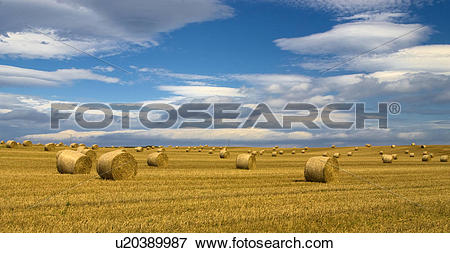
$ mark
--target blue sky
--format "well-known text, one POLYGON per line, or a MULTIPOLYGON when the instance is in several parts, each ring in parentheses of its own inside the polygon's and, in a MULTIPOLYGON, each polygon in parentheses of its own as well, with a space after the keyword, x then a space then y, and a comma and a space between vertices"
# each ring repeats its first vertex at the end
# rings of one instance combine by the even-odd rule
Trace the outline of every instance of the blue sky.
MULTIPOLYGON (((64 1, 44 0, 30 2, 19 0, 2 0, 0 6, 0 68, 0 139, 30 139, 43 142, 57 140, 68 142, 73 140, 107 145, 182 144, 196 145, 200 143, 246 145, 327 146, 333 144, 347 145, 380 144, 419 142, 447 144, 450 140, 450 89, 450 32, 448 28, 450 5, 447 1, 339 0, 240 1, 200 0, 185 1, 175 0, 132 1, 126 4, 118 2, 71 0, 64 1), (132 120, 132 129, 122 130, 118 121, 109 128, 98 131, 82 130, 70 120, 63 123, 61 129, 50 131, 49 114, 50 103, 55 102, 146 102, 164 101, 177 105, 188 102, 242 102, 246 109, 263 102, 275 107, 275 112, 288 102, 309 102, 321 107, 328 103, 339 102, 365 102, 369 108, 374 108, 378 102, 401 102, 402 115, 391 117, 389 130, 376 129, 376 124, 369 124, 370 129, 362 130, 331 131, 327 129, 309 130, 299 126, 290 131, 276 131, 256 129, 217 130, 145 130, 136 120, 132 120), (415 29, 419 30, 326 73, 322 71, 415 29), (73 49, 66 44, 87 52, 127 71, 123 71, 73 49)), ((339 113, 336 118, 348 119, 352 113, 339 113)))

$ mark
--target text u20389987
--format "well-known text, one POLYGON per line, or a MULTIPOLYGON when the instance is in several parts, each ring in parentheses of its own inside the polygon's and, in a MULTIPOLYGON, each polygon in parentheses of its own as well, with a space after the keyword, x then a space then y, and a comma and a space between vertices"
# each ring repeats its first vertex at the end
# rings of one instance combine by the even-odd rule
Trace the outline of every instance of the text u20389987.
POLYGON ((116 248, 183 248, 186 242, 187 238, 175 237, 125 237, 122 239, 116 240, 115 244, 116 248))

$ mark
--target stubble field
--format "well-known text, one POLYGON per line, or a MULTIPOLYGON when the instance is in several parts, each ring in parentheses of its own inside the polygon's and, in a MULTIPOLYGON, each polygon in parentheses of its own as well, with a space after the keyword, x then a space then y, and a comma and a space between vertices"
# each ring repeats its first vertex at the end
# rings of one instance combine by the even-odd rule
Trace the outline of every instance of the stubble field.
MULTIPOLYGON (((450 232, 450 163, 439 162, 439 155, 450 154, 450 146, 430 146, 425 149, 419 147, 401 146, 394 149, 387 147, 360 147, 359 151, 354 151, 353 147, 339 148, 311 148, 303 155, 298 148, 295 155, 291 154, 292 148, 281 148, 286 154, 271 158, 271 148, 229 148, 231 159, 219 159, 218 151, 208 155, 207 148, 201 152, 193 151, 186 153, 184 148, 165 148, 170 160, 168 169, 147 167, 146 157, 153 149, 138 153, 131 149, 127 149, 138 161, 138 174, 134 179, 119 181, 102 180, 93 169, 89 175, 62 175, 57 172, 55 162, 56 151, 44 152, 42 146, 24 147, 9 149, 0 144, 0 232, 131 232, 135 233, 170 232, 450 232), (325 184, 305 182, 303 171, 307 159, 313 156, 320 156, 325 153, 341 152, 339 182, 325 184), (257 156, 257 170, 235 170, 236 155, 250 150, 267 150, 263 156, 257 156), (395 153, 400 157, 391 164, 383 164, 379 154, 380 149, 386 154, 395 153), (431 162, 421 162, 421 154, 425 150, 435 155, 431 162), (417 154, 413 159, 403 152, 407 149, 417 154), (353 151, 353 156, 347 157, 347 151, 353 151)), ((101 147, 97 152, 97 156, 114 149, 101 147)))

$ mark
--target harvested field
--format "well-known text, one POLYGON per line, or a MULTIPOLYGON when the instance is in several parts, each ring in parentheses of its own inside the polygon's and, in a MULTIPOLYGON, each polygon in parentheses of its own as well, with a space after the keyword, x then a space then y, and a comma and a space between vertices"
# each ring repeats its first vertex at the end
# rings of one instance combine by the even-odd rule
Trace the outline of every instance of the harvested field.
MULTIPOLYGON (((313 156, 320 156, 325 152, 337 152, 344 154, 353 151, 355 147, 319 148, 309 148, 307 153, 301 153, 299 148, 295 155, 273 157, 269 155, 257 157, 257 168, 253 170, 236 170, 236 158, 238 154, 247 153, 248 147, 238 148, 228 148, 230 159, 221 159, 206 152, 185 152, 186 147, 166 148, 165 152, 170 158, 170 168, 147 167, 147 152, 135 152, 133 147, 125 149, 138 161, 138 173, 135 178, 120 181, 102 180, 96 173, 76 175, 60 175, 55 168, 55 154, 63 148, 45 152, 42 146, 20 147, 8 150, 3 144, 0 148, 0 232, 175 232, 446 232, 450 232, 450 163, 440 162, 440 158, 424 163, 421 156, 409 157, 405 150, 421 154, 420 146, 397 146, 395 150, 399 159, 390 164, 384 164, 378 154, 378 150, 390 150, 390 146, 369 148, 361 148, 351 156, 339 157, 340 170, 338 183, 320 183, 306 182, 303 173, 306 161, 313 156), (407 201, 351 175, 344 170, 390 190, 421 206, 414 205, 407 201), (80 183, 86 182, 71 190, 62 192, 80 183)), ((450 154, 450 146, 429 146, 425 149, 437 157, 450 154)), ((109 148, 100 148, 96 151, 98 157, 115 149, 109 148)), ((258 152, 266 148, 250 148, 258 152)))

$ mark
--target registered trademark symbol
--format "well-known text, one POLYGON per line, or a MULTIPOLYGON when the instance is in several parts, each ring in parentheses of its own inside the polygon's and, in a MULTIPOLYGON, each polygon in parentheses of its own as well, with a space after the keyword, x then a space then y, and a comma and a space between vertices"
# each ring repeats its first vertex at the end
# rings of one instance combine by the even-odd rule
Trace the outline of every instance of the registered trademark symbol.
POLYGON ((395 102, 391 103, 390 102, 389 108, 389 112, 394 115, 399 114, 401 111, 401 105, 399 103, 395 102))

